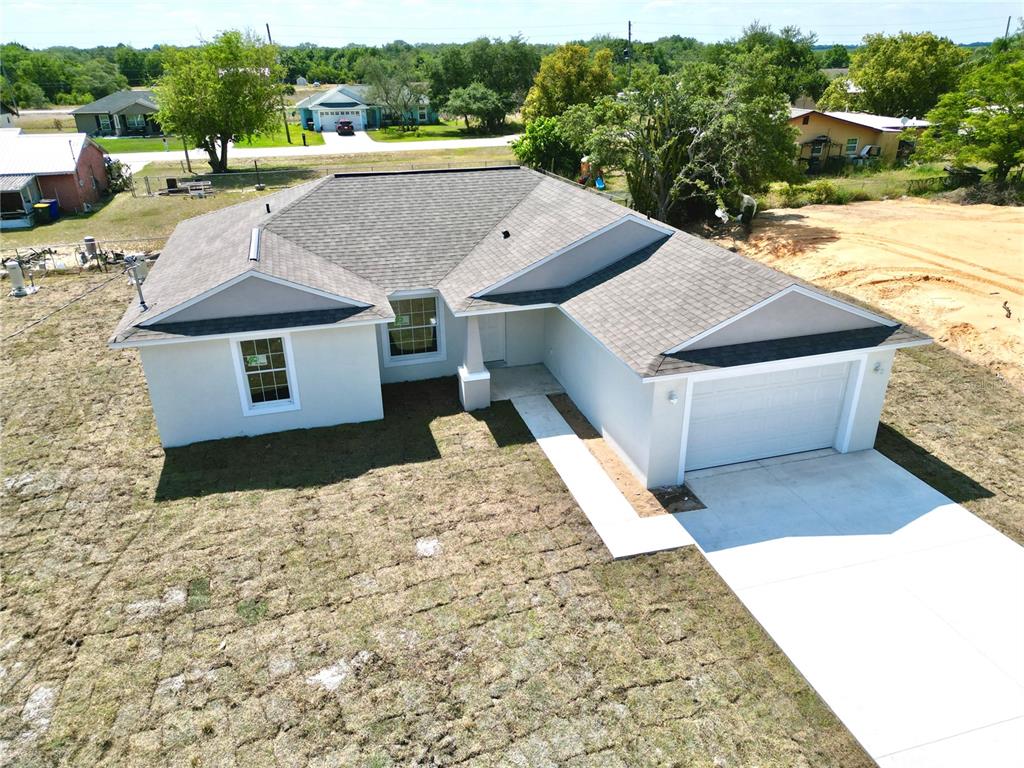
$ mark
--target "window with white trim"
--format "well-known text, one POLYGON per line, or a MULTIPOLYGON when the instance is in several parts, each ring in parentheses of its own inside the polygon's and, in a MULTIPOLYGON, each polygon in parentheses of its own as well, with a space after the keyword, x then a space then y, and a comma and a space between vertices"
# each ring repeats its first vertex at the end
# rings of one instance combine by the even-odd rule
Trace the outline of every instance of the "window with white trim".
POLYGON ((128 114, 126 118, 128 128, 137 129, 145 128, 146 123, 145 116, 141 114, 128 114))
POLYGON ((859 142, 857 138, 849 138, 846 142, 846 153, 848 156, 852 156, 856 154, 859 142))
POLYGON ((111 122, 110 115, 106 114, 100 114, 98 117, 100 130, 105 131, 111 131, 111 122))
POLYGON ((280 336, 269 338, 249 339, 238 342, 245 388, 249 408, 257 410, 268 405, 277 405, 294 402, 284 341, 280 336))
POLYGON ((439 323, 438 300, 436 296, 416 297, 395 299, 390 302, 396 318, 387 325, 388 352, 391 358, 435 355, 440 352, 439 339, 439 323))

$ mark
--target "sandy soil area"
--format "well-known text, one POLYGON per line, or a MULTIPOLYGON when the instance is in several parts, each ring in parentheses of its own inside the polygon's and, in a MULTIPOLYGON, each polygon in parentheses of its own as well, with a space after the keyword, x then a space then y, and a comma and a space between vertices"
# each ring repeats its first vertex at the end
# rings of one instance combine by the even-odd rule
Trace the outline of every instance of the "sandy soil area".
POLYGON ((993 370, 1020 389, 1024 386, 1024 209, 984 205, 966 206, 919 200, 869 201, 845 206, 810 206, 794 210, 768 211, 756 219, 750 240, 734 243, 742 253, 824 288, 835 290, 871 304, 901 320, 931 334, 938 342, 993 370))

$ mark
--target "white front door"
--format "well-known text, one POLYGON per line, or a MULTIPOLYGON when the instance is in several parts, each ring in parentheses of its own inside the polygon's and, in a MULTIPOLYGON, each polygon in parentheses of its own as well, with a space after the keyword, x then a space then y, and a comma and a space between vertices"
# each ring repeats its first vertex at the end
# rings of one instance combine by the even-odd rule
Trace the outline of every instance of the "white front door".
POLYGON ((504 361, 506 349, 506 326, 504 313, 496 313, 479 316, 479 328, 484 362, 504 361))
POLYGON ((692 470, 830 447, 835 444, 844 406, 850 362, 839 363, 697 382, 692 395, 688 436, 685 448, 685 470, 692 470))

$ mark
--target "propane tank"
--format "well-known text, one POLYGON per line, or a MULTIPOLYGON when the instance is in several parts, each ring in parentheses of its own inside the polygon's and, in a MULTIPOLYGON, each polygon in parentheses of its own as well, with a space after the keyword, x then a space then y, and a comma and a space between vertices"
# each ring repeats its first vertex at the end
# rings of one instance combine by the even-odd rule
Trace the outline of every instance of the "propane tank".
POLYGON ((18 261, 12 259, 6 262, 5 266, 11 281, 12 288, 9 295, 13 297, 24 297, 36 291, 36 286, 26 287, 22 268, 18 261))

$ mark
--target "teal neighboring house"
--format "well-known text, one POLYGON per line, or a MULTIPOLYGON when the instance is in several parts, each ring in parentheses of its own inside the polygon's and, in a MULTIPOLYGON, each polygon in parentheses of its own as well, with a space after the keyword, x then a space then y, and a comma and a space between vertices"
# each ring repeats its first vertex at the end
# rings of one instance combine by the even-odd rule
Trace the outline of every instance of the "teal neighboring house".
MULTIPOLYGON (((339 121, 350 120, 356 130, 372 129, 400 122, 384 112, 384 107, 373 103, 369 96, 370 86, 359 84, 343 84, 319 94, 315 94, 299 102, 295 106, 303 126, 316 131, 333 131, 339 121)), ((423 97, 417 110, 406 116, 407 122, 414 124, 436 124, 439 120, 438 115, 431 106, 427 98, 423 97)))

